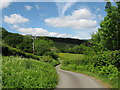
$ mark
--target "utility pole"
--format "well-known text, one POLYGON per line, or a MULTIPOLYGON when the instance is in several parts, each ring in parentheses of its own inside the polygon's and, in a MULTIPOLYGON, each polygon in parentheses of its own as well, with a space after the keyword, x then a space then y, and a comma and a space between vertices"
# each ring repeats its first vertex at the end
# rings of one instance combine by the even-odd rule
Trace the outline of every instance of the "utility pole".
POLYGON ((34 42, 36 38, 34 35, 32 38, 33 40, 33 44, 32 42, 33 48, 33 55, 35 52, 35 46, 34 42))

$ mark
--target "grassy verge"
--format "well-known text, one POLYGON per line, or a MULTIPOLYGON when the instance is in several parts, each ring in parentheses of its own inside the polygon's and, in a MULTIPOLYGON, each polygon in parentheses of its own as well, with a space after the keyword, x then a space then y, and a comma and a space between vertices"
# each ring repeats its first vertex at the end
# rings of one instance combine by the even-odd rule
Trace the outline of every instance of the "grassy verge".
POLYGON ((61 69, 65 70, 72 71, 85 74, 91 76, 92 76, 99 80, 103 82, 102 84, 109 88, 118 88, 118 81, 117 72, 118 74, 117 68, 112 65, 107 66, 109 67, 104 66, 98 67, 94 67, 93 63, 90 63, 90 65, 88 60, 87 62, 85 61, 87 57, 86 55, 76 54, 61 53, 60 56, 61 61, 62 59, 61 65, 61 69))
POLYGON ((55 69, 52 65, 41 62, 33 59, 29 59, 17 57, 9 56, 10 57, 3 56, 2 59, 2 81, 3 85, 2 83, 3 88, 55 88, 57 84, 58 80, 58 78, 57 73, 55 69))

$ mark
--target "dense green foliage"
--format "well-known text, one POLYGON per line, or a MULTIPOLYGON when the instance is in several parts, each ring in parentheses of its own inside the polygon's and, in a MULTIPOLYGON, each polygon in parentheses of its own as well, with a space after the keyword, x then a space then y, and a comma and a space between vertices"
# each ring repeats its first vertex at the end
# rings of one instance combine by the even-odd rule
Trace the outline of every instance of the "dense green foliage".
POLYGON ((24 36, 22 41, 19 45, 18 44, 16 48, 20 49, 25 52, 32 53, 33 52, 32 48, 32 44, 33 40, 32 41, 31 36, 27 35, 25 36, 24 36))
POLYGON ((2 30, 2 41, 6 44, 10 46, 21 50, 25 52, 32 53, 33 52, 32 49, 32 38, 30 37, 33 37, 28 35, 24 36, 19 34, 13 33, 11 33, 7 31, 3 28, 0 28, 0 33, 2 30))
POLYGON ((31 58, 35 59, 40 60, 40 57, 32 54, 31 53, 27 53, 20 50, 12 47, 8 45, 4 44, 2 44, 2 55, 5 56, 11 56, 11 55, 15 56, 19 56, 27 58, 31 58))
POLYGON ((67 52, 68 49, 73 47, 77 45, 75 44, 68 43, 60 42, 55 42, 53 43, 55 47, 57 47, 60 52, 67 52))
POLYGON ((94 51, 92 48, 92 47, 84 45, 85 44, 79 44, 81 45, 77 45, 73 47, 67 47, 64 49, 64 53, 68 53, 81 54, 87 54, 95 52, 94 51))
POLYGON ((2 69, 1 71, 2 67, 2 56, 0 54, 0 90, 2 87, 2 69))
POLYGON ((61 63, 59 61, 54 59, 50 56, 48 55, 43 55, 45 56, 41 56, 41 61, 46 62, 44 63, 49 63, 54 66, 58 65, 59 64, 61 63))
MULTIPOLYGON (((44 62, 49 63, 55 66, 60 63, 57 60, 58 58, 63 61, 61 63, 61 68, 66 70, 70 70, 80 72, 86 72, 93 73, 104 80, 104 81, 110 83, 114 88, 118 87, 118 75, 120 72, 118 71, 120 63, 120 26, 119 28, 120 22, 120 2, 114 2, 117 4, 114 6, 112 6, 111 2, 108 1, 106 4, 105 10, 107 14, 107 15, 104 19, 100 24, 100 28, 99 28, 97 33, 92 35, 92 39, 88 41, 89 40, 82 40, 66 38, 43 37, 38 37, 34 38, 33 36, 24 36, 7 32, 3 27, 2 30, 2 34, 3 32, 2 38, 4 43, 2 49, 3 47, 3 55, 9 56, 12 55, 16 55, 29 58, 39 59, 44 62), (37 56, 41 56, 41 60, 39 57, 37 56), (68 54, 70 53, 75 53, 73 54, 68 54), (29 53, 25 53, 25 52, 29 52, 29 53), (28 54, 30 53, 34 53, 32 54, 28 54), (60 53, 59 55, 58 57, 58 53, 60 53), (22 49, 20 50, 17 49, 22 49), (64 52, 62 53, 59 52, 64 52)), ((29 68, 29 62, 27 62, 27 68, 29 68)), ((11 77, 9 81, 8 79, 7 85, 11 81, 11 77)), ((5 62, 7 66, 8 64, 6 63, 13 63, 11 62, 5 62)), ((5 73, 9 73, 10 72, 9 70, 5 73)), ((7 60, 9 58, 3 57, 7 60)), ((15 64, 13 64, 14 66, 15 68, 15 64)), ((14 63, 17 63, 17 59, 16 62, 14 63)), ((25 62, 23 63, 26 63, 26 59, 25 62)), ((11 65, 13 68, 12 64, 11 65)), ((48 85, 49 87, 49 82, 48 85)), ((17 85, 16 83, 15 86, 17 85)))
MULTIPOLYGON (((48 63, 49 63, 54 66, 58 65, 60 63, 57 59, 58 57, 56 53, 56 56, 54 53, 50 55, 39 56, 31 54, 32 53, 27 53, 15 48, 8 46, 10 45, 2 44, 2 55, 5 56, 18 56, 26 58, 30 58, 34 59, 48 63), (53 56, 54 54, 54 57, 51 56, 53 56), (55 57, 57 58, 54 58, 55 57)), ((50 53, 52 53, 51 51, 50 53)))
POLYGON ((23 39, 23 36, 19 34, 15 33, 14 34, 6 31, 4 28, 0 28, 0 32, 2 32, 2 40, 7 44, 15 48, 17 47, 17 45, 21 43, 23 39))
MULTIPOLYGON (((54 37, 46 37, 46 38, 55 42, 59 42, 63 43, 72 44, 78 45, 82 43, 84 43, 88 44, 88 41, 87 43, 88 40, 82 40, 69 38, 64 38, 58 37, 60 38, 54 37)), ((57 46, 57 48, 58 48, 58 47, 57 46)))
POLYGON ((46 53, 46 52, 50 52, 53 45, 53 42, 49 40, 45 40, 41 39, 37 38, 39 39, 36 39, 34 43, 35 43, 35 54, 38 55, 42 55, 46 53))
POLYGON ((94 56, 88 55, 84 55, 74 54, 70 55, 72 54, 60 54, 61 59, 60 57, 61 61, 62 60, 61 68, 67 70, 75 71, 85 73, 83 72, 95 73, 93 74, 97 75, 104 80, 105 80, 105 82, 109 83, 113 86, 111 87, 118 88, 118 69, 116 68, 120 67, 118 65, 120 62, 120 51, 108 51, 110 52, 105 52, 97 54, 92 55, 94 56), (75 58, 70 58, 73 57, 75 58), (79 59, 78 57, 79 55, 79 59))
POLYGON ((55 87, 57 84, 58 78, 57 73, 54 67, 48 64, 38 61, 32 59, 28 59, 16 57, 7 57, 3 56, 2 59, 3 57, 2 64, 2 72, 3 70, 2 76, 3 88, 55 88, 55 87))
POLYGON ((107 16, 103 18, 105 19, 100 23, 100 28, 99 28, 97 33, 92 36, 92 40, 91 41, 94 45, 96 51, 107 50, 119 50, 120 48, 120 38, 119 40, 120 36, 120 27, 119 29, 120 23, 120 1, 118 2, 116 2, 116 6, 112 6, 111 2, 107 2, 105 9, 106 13, 107 11, 107 16))
POLYGON ((58 54, 53 52, 47 52, 43 55, 47 56, 51 56, 52 58, 57 60, 58 58, 58 54))
POLYGON ((2 31, 2 41, 7 44, 13 47, 21 50, 25 52, 37 54, 35 55, 42 55, 53 50, 53 52, 69 52, 71 51, 72 53, 72 50, 68 51, 69 47, 70 48, 76 47, 75 46, 80 44, 83 43, 87 45, 89 44, 88 41, 89 40, 70 39, 72 38, 64 38, 48 37, 40 36, 42 37, 37 36, 39 37, 34 37, 30 35, 22 35, 14 33, 11 33, 7 31, 3 28, 0 28, 0 31, 2 31), (34 46, 33 45, 34 42, 34 46), (34 51, 33 49, 34 48, 34 51))
MULTIPOLYGON (((64 53, 69 52, 70 52, 72 50, 69 51, 69 49, 70 49, 76 46, 77 45, 81 44, 82 43, 86 45, 90 45, 89 44, 88 40, 83 40, 75 39, 67 38, 63 38, 49 37, 37 37, 37 38, 40 44, 40 42, 42 42, 44 45, 43 49, 45 46, 46 48, 45 52, 46 51, 50 51, 50 49, 54 48, 52 47, 56 48, 54 52, 66 52, 64 53), (44 40, 47 42, 45 42, 41 41, 44 40), (50 44, 49 45, 49 46, 46 45, 50 44), (47 44, 44 44, 45 43, 47 44)), ((38 47, 40 47, 39 45, 38 47)))
MULTIPOLYGON (((72 47, 73 51, 72 53, 77 53, 84 54, 84 58, 82 55, 81 58, 77 59, 76 55, 73 56, 72 61, 69 54, 65 54, 61 55, 60 53, 60 56, 62 61, 62 65, 61 68, 66 70, 70 70, 80 72, 86 72, 93 73, 99 77, 103 79, 102 80, 112 85, 112 87, 117 88, 118 88, 118 76, 120 72, 119 73, 120 59, 120 38, 119 40, 120 34, 120 27, 119 29, 120 21, 120 2, 115 2, 116 4, 116 6, 112 6, 111 2, 108 1, 106 4, 105 11, 107 12, 107 16, 104 19, 100 24, 100 28, 99 28, 97 33, 92 35, 92 39, 90 41, 90 47, 89 45, 85 45, 75 46, 73 49, 72 47)), ((70 50, 71 49, 67 50, 70 51, 70 50)))
POLYGON ((104 78, 110 83, 114 86, 112 87, 118 87, 118 72, 120 71, 118 71, 120 63, 120 50, 119 52, 120 46, 120 38, 119 40, 120 34, 120 27, 119 29, 120 21, 120 2, 115 2, 116 4, 116 6, 112 6, 111 2, 108 1, 106 4, 105 11, 107 12, 107 16, 104 19, 100 24, 100 28, 99 28, 97 33, 92 35, 92 40, 91 38, 90 42, 92 46, 89 47, 82 45, 74 47, 74 52, 86 54, 85 58, 81 60, 78 61, 78 63, 66 63, 69 65, 66 67, 64 63, 69 61, 63 61, 63 64, 64 68, 67 68, 68 66, 68 69, 73 70, 85 71, 92 72, 97 74, 103 78, 104 78))
POLYGON ((46 39, 48 38, 42 37, 38 37, 34 38, 33 36, 29 35, 23 35, 25 36, 17 34, 8 32, 3 28, 2 27, 0 31, 2 31, 2 42, 4 42, 0 44, 2 44, 2 55, 7 56, 12 56, 10 55, 17 56, 15 55, 27 58, 31 58, 39 60, 44 62, 44 61, 48 63, 50 63, 55 66, 60 63, 59 62, 58 59, 57 61, 58 55, 57 53, 60 51, 54 46, 53 45, 53 41, 51 40, 46 39), (16 42, 18 43, 15 43, 16 42))

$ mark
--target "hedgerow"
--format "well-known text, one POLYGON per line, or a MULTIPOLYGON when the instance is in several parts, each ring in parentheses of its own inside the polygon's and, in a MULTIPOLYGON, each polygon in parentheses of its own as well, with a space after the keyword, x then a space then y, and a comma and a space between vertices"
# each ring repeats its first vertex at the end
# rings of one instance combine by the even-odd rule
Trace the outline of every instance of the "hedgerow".
POLYGON ((31 53, 27 53, 20 50, 12 47, 8 45, 4 44, 2 44, 2 55, 5 56, 19 56, 27 58, 31 58, 35 59, 40 60, 40 57, 32 54, 31 53))

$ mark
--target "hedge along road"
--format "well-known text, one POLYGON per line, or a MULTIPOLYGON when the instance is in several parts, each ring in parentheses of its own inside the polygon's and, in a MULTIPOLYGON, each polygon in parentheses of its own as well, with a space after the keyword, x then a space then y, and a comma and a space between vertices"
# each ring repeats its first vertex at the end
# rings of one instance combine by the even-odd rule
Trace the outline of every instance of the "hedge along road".
POLYGON ((56 66, 56 67, 59 77, 59 81, 57 87, 58 88, 104 88, 105 90, 105 87, 99 83, 93 78, 83 74, 73 72, 69 71, 62 70, 60 69, 60 65, 56 66))

